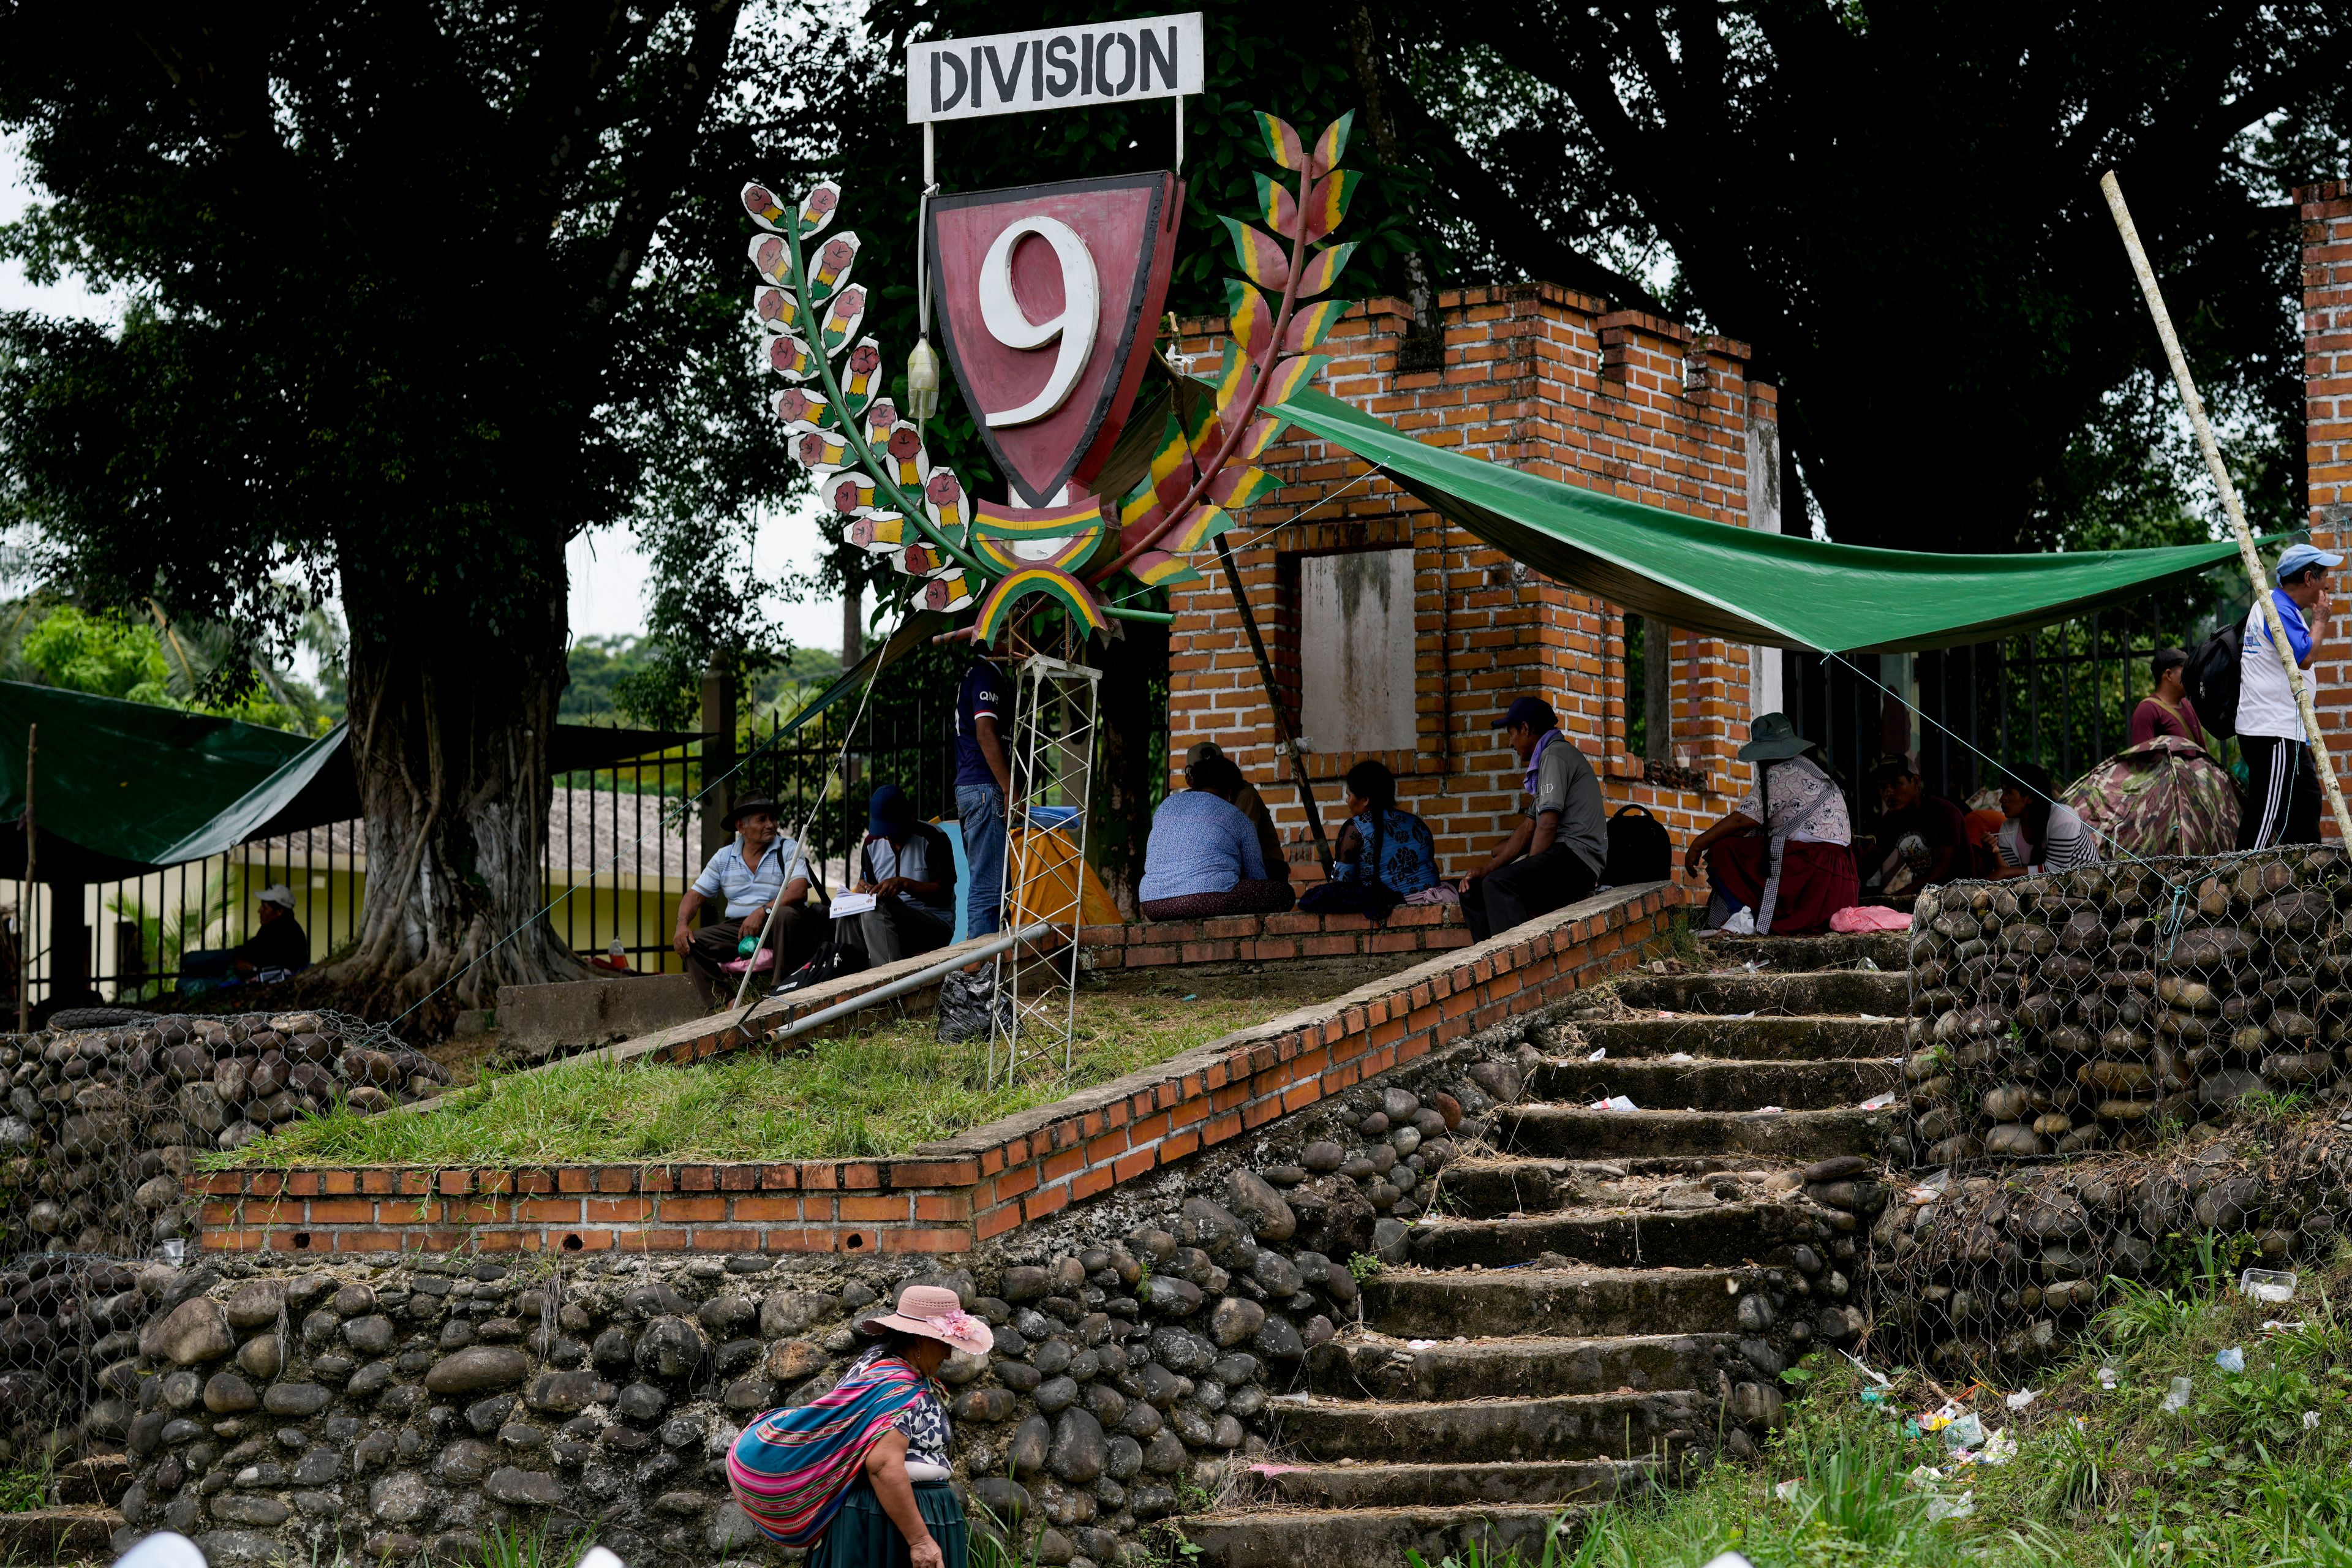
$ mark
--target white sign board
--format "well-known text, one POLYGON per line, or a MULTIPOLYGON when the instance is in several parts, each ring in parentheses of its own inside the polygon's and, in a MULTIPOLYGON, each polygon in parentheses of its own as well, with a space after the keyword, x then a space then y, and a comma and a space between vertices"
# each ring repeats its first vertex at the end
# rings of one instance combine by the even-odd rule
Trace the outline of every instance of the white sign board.
POLYGON ((1193 94, 1202 91, 1204 46, 1201 12, 970 38, 911 44, 908 55, 908 121, 912 123, 1193 94))

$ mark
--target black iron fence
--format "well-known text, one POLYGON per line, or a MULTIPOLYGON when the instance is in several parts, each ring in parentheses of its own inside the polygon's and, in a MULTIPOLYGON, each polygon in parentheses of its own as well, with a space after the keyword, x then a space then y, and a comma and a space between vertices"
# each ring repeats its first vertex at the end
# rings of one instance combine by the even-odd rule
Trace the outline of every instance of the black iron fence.
POLYGON ((1958 802, 1998 781, 2003 762, 2039 762, 2063 786, 2127 743, 2132 711, 2153 689, 2150 658, 2165 647, 2192 647, 2210 633, 2211 616, 2170 628, 2127 613, 2062 623, 2017 638, 1906 656, 1784 654, 1783 706, 1801 733, 1816 742, 1850 788, 1856 788, 1875 761, 1896 751, 1915 751, 1927 791, 1958 802))
MULTIPOLYGON (((6 975, 27 972, 34 1005, 49 1000, 59 974, 84 973, 101 997, 128 1005, 175 989, 189 952, 232 948, 255 934, 257 897, 272 884, 287 885, 316 963, 352 944, 358 928, 368 871, 362 825, 349 820, 246 845, 222 856, 79 889, 80 910, 58 904, 76 889, 0 884, 0 899, 10 902, 6 936, 35 932, 30 965, 7 963, 6 975), (83 964, 58 964, 57 941, 85 944, 83 964)), ((682 964, 668 942, 679 902, 703 863, 703 744, 694 744, 555 780, 541 876, 554 931, 583 957, 606 955, 615 942, 633 970, 676 973, 682 964)), ((714 792, 721 805, 758 793, 779 800, 786 833, 801 830, 828 887, 840 884, 848 851, 864 837, 868 795, 878 782, 898 783, 926 818, 953 815, 952 685, 937 693, 876 692, 844 764, 843 739, 859 707, 855 695, 786 737, 789 711, 765 714, 741 726, 729 752, 733 771, 714 792)), ((16 986, 0 978, 0 994, 13 1008, 16 986)))

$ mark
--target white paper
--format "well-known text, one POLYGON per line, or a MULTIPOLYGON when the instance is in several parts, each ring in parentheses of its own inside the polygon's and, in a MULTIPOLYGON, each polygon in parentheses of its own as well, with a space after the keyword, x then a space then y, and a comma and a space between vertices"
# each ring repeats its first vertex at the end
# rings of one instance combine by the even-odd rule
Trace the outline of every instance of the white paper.
POLYGON ((870 912, 877 906, 877 899, 874 894, 856 892, 844 892, 835 895, 831 902, 831 912, 834 919, 838 920, 870 912))

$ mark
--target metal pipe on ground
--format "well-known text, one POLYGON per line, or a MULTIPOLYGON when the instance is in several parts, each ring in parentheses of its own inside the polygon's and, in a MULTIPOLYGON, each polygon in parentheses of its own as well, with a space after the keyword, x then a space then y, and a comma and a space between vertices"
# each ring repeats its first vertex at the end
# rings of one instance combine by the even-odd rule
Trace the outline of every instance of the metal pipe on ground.
MULTIPOLYGON (((1051 921, 1036 921, 1012 932, 1006 933, 977 949, 970 949, 911 974, 814 1013, 761 1039, 761 1044, 775 1044, 909 993, 945 977, 947 973, 1003 952, 1028 940, 1051 933, 1056 929, 1051 921)), ((734 1026, 740 1029, 749 1019, 749 1009, 734 1026)))

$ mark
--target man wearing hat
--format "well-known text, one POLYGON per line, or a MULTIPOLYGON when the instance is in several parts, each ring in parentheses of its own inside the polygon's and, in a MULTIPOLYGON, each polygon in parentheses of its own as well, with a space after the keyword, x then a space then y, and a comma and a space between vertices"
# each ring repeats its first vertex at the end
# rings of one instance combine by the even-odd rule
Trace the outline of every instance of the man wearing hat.
POLYGON ((1792 934, 1826 929, 1832 914, 1860 902, 1860 887, 1846 801, 1835 783, 1811 756, 1815 746, 1799 735, 1786 714, 1775 711, 1756 718, 1738 757, 1757 765, 1757 786, 1730 812, 1695 838, 1685 854, 1685 871, 1707 876, 1716 892, 1709 910, 1709 930, 1732 922, 1731 931, 1792 934))
POLYGON ((1525 767, 1524 787, 1530 799, 1525 818, 1497 847, 1485 868, 1460 884, 1464 912, 1477 941, 1587 897, 1595 888, 1607 858, 1607 814, 1599 782, 1583 752, 1559 728, 1555 711, 1541 697, 1520 696, 1496 722, 1525 767))
POLYGON ((256 898, 257 928, 250 939, 230 950, 194 950, 183 954, 178 992, 184 994, 199 994, 236 980, 266 984, 283 979, 310 965, 311 959, 309 937, 292 913, 295 900, 289 886, 280 883, 268 886, 256 898))
MULTIPOLYGON (((1281 841, 1266 805, 1258 790, 1244 778, 1239 791, 1231 803, 1251 821, 1258 844, 1265 879, 1288 882, 1290 871, 1281 841)), ((1204 741, 1194 743, 1186 753, 1188 784, 1191 771, 1207 759, 1226 757, 1215 742, 1204 741)))
POLYGON ((946 946, 953 934, 956 876, 952 847, 939 828, 919 820, 911 802, 896 784, 883 784, 875 790, 869 801, 869 831, 861 851, 863 879, 857 890, 877 896, 877 908, 857 917, 859 940, 871 963, 878 964, 946 946))
POLYGON ((774 956, 772 973, 788 973, 802 963, 819 941, 820 921, 806 906, 810 879, 798 845, 779 836, 779 804, 762 795, 737 801, 723 821, 738 837, 713 856, 680 902, 672 943, 713 1002, 730 998, 737 988, 723 967, 737 957, 741 940, 757 935, 774 956), (696 930, 695 922, 706 901, 721 900, 725 917, 696 930))
MULTIPOLYGON (((2249 777, 2237 842, 2239 849, 2263 848, 2284 843, 2318 844, 2321 795, 2298 705, 2258 602, 2250 609, 2242 636, 2240 690, 2236 726, 2249 777)), ((2283 552, 2276 564, 2272 599, 2295 662, 2308 682, 2317 647, 2315 626, 2326 617, 2329 574, 2345 557, 2297 542, 2283 552)))

